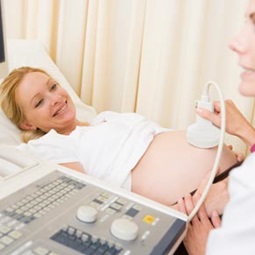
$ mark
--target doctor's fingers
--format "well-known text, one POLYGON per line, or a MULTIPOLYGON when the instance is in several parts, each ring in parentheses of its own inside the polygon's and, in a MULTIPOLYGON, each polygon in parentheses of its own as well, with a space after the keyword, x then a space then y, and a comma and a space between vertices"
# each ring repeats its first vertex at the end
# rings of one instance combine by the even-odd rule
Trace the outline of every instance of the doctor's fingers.
MULTIPOLYGON (((202 203, 197 213, 193 218, 190 223, 194 226, 195 225, 199 222, 204 225, 206 225, 212 228, 213 228, 215 223, 215 227, 216 227, 220 224, 220 220, 219 216, 215 210, 213 215, 216 221, 212 222, 208 216, 206 208, 204 203, 202 203)), ((194 208, 197 203, 198 203, 200 198, 202 196, 196 193, 192 198, 187 196, 186 198, 185 196, 185 205, 187 206, 187 210, 191 212, 194 208)))
POLYGON ((219 228, 221 225, 221 219, 217 211, 213 211, 211 216, 211 220, 212 224, 214 227, 215 228, 219 228))
POLYGON ((188 215, 188 213, 186 209, 185 203, 183 198, 180 198, 178 201, 177 206, 177 210, 187 215, 188 215))
POLYGON ((234 155, 235 155, 236 159, 238 162, 242 162, 245 158, 245 155, 241 152, 237 152, 233 150, 233 146, 231 145, 227 145, 228 148, 233 151, 234 155))
MULTIPOLYGON (((202 222, 206 222, 206 223, 210 221, 208 216, 206 208, 204 203, 202 203, 197 213, 198 219, 202 222)), ((199 198, 198 197, 194 197, 195 203, 197 203, 199 198)))
MULTIPOLYGON (((185 196, 185 197, 178 200, 178 210, 186 214, 187 215, 189 215, 191 213, 195 206, 194 207, 193 199, 191 195, 189 195, 185 196)), ((199 216, 195 215, 192 220, 192 221, 196 221, 197 220, 198 222, 198 217, 199 216)))
MULTIPOLYGON (((202 203, 198 211, 197 215, 199 220, 202 224, 206 225, 210 228, 216 228, 220 227, 221 224, 221 220, 219 215, 217 211, 216 210, 212 211, 211 217, 209 219, 206 208, 204 203, 202 203)), ((197 204, 201 196, 196 194, 193 196, 193 200, 195 204, 197 204)))
POLYGON ((212 122, 215 126, 220 127, 221 125, 221 116, 220 112, 212 112, 206 109, 202 108, 197 108, 196 111, 197 114, 201 117, 212 122))
MULTIPOLYGON (((193 198, 190 194, 184 197, 184 201, 186 209, 188 215, 190 215, 193 210, 195 207, 195 202, 194 197, 193 198)), ((199 221, 199 219, 198 214, 195 214, 193 218, 192 217, 191 222, 192 224, 198 221, 199 221)), ((197 195, 193 195, 195 196, 197 195)))

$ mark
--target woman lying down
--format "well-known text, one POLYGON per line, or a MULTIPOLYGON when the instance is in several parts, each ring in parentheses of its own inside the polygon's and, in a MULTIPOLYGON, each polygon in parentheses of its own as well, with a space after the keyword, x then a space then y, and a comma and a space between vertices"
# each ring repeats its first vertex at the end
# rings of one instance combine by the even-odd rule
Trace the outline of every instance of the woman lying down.
MULTIPOLYGON (((125 113, 103 112, 96 116, 90 124, 81 122, 76 117, 76 109, 68 93, 51 77, 44 70, 28 67, 22 67, 12 71, 5 79, 1 86, 1 93, 2 97, 1 104, 3 110, 9 119, 22 130, 24 143, 20 145, 19 149, 38 154, 43 158, 99 178, 109 183, 129 189, 134 192, 157 201, 166 205, 171 205, 186 194, 196 189, 201 181, 213 166, 217 148, 207 149, 200 149, 189 145, 185 138, 185 131, 175 131, 163 128, 140 115, 135 113, 125 113)), ((215 209, 222 210, 214 207, 215 203, 219 208, 228 197, 219 197, 225 194, 221 190, 222 186, 214 184, 209 193, 209 197, 213 198, 208 203, 208 210, 215 209), (217 193, 218 197, 213 196, 217 193)), ((226 145, 223 150, 219 173, 223 172, 238 162, 236 156, 226 145)))

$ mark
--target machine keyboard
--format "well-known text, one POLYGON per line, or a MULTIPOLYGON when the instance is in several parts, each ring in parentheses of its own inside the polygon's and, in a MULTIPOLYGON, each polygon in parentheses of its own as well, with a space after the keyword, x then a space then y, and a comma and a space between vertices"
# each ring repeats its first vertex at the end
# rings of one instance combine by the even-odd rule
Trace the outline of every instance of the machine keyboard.
POLYGON ((16 203, 5 209, 2 213, 7 216, 20 222, 27 224, 36 219, 41 217, 48 212, 50 212, 52 209, 65 201, 85 186, 86 185, 66 177, 63 176, 39 188, 36 192, 25 197, 16 203))
POLYGON ((39 185, 37 191, 22 198, 18 201, 0 212, 0 251, 12 244, 16 240, 23 236, 22 228, 24 228, 26 224, 28 224, 37 219, 41 217, 71 197, 87 185, 72 179, 65 176, 60 176, 60 177, 44 185, 39 185))

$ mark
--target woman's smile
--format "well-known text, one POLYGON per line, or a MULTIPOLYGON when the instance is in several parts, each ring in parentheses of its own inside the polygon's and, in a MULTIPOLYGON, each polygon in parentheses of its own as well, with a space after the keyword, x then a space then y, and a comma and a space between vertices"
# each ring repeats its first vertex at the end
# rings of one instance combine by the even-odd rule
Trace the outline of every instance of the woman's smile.
POLYGON ((61 115, 62 115, 66 112, 67 108, 67 101, 65 101, 63 105, 54 112, 52 116, 55 117, 61 115))

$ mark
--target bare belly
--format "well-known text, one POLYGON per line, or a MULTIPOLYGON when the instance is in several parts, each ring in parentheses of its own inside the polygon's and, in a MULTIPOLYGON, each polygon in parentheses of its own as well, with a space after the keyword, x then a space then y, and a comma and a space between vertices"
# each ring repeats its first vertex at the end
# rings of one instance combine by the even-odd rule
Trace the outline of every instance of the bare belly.
MULTIPOLYGON (((207 149, 202 149, 191 146, 186 142, 185 131, 169 131, 171 132, 162 133, 156 136, 141 159, 131 173, 132 183, 132 191, 139 194, 167 205, 170 205, 179 199, 197 188, 201 181, 210 170, 212 170, 215 158, 217 152, 217 148, 207 149)), ((220 164, 219 173, 227 169, 236 163, 236 158, 233 152, 226 146, 224 146, 220 164)))

